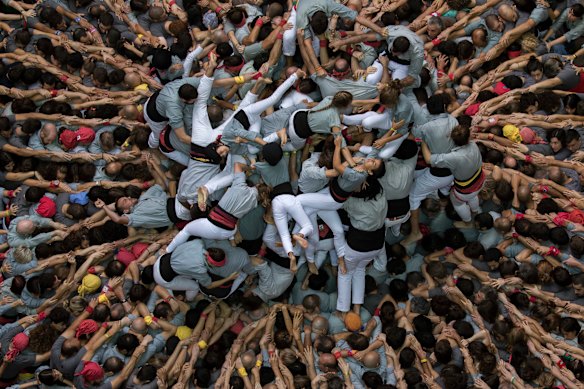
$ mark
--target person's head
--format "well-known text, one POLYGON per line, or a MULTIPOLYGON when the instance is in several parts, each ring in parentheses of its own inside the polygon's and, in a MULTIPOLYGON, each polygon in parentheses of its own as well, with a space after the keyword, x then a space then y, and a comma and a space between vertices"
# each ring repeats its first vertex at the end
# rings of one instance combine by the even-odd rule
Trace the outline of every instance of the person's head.
POLYGON ((310 25, 315 34, 318 35, 322 34, 327 31, 326 30, 328 26, 328 18, 325 12, 321 11, 318 11, 314 13, 310 19, 310 25))
POLYGON ((189 84, 183 84, 179 89, 178 94, 182 101, 187 104, 193 104, 197 98, 198 95, 197 90, 195 87, 189 84))
POLYGON ((485 22, 487 26, 491 31, 497 32, 501 32, 505 29, 505 24, 503 20, 499 15, 495 14, 490 14, 492 15, 488 15, 485 19, 485 22))
POLYGON ((333 77, 339 80, 343 80, 349 78, 351 74, 350 62, 343 58, 338 58, 334 63, 334 67, 332 73, 331 72, 332 77, 333 77))
POLYGON ((527 73, 537 82, 541 80, 543 76, 543 63, 536 58, 538 57, 532 56, 531 56, 528 61, 526 66, 525 67, 525 72, 527 73))
POLYGON ((429 38, 434 39, 443 31, 444 27, 444 23, 442 19, 438 16, 432 16, 428 19, 427 26, 427 34, 429 38))
POLYGON ((566 146, 568 150, 572 153, 574 153, 582 148, 582 143, 580 135, 575 129, 568 129, 566 132, 566 146))
POLYGON ((28 236, 32 235, 36 228, 36 227, 33 221, 29 219, 25 219, 23 220, 19 220, 16 226, 16 232, 20 235, 24 236, 28 236))
POLYGON ((459 125, 453 128, 451 132, 451 138, 457 147, 458 146, 462 146, 467 145, 470 139, 470 130, 468 127, 459 125))
POLYGON ((566 135, 565 130, 561 129, 556 129, 547 134, 548 135, 549 145, 553 152, 557 153, 566 146, 566 135))
POLYGON ((543 74, 548 78, 555 78, 563 68, 564 67, 563 63, 560 59, 553 57, 549 58, 543 62, 543 74))
POLYGON ((505 21, 512 23, 516 22, 519 16, 516 10, 511 5, 507 4, 503 4, 499 6, 498 13, 501 18, 505 21))
POLYGON ((324 373, 335 373, 337 370, 337 361, 334 355, 326 353, 320 355, 318 366, 320 370, 324 373))
POLYGON ((319 296, 315 294, 310 294, 312 295, 307 295, 302 301, 302 305, 306 311, 306 312, 310 313, 319 312, 320 304, 320 298, 319 296))
POLYGON ((571 6, 568 12, 568 14, 567 18, 569 22, 574 23, 582 19, 582 17, 584 14, 584 6, 578 3, 571 6))
POLYGON ((394 41, 391 50, 393 54, 403 54, 407 52, 409 50, 410 46, 410 41, 404 36, 398 36, 394 41))
POLYGON ((581 273, 574 276, 573 277, 572 281, 572 285, 574 292, 576 296, 580 297, 584 296, 584 273, 581 273))
POLYGON ((322 316, 318 316, 313 319, 311 326, 312 332, 316 334, 324 335, 328 333, 329 324, 328 319, 322 316))
POLYGON ((472 42, 474 46, 479 47, 481 48, 486 46, 487 44, 487 31, 483 28, 479 27, 472 31, 471 36, 472 42))

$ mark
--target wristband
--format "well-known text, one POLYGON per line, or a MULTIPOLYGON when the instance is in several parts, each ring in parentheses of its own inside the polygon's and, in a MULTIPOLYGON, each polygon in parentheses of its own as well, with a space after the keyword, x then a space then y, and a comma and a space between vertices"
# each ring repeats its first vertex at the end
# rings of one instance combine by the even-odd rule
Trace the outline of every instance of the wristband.
POLYGON ((77 23, 79 23, 81 20, 81 18, 79 17, 77 17, 73 20, 77 23))
MULTIPOLYGON (((263 77, 263 74, 261 72, 257 72, 257 74, 255 74, 252 78, 252 79, 257 80, 263 77)), ((236 110, 237 110, 237 108, 233 109, 236 110)))
POLYGON ((515 240, 516 239, 519 237, 518 233, 514 232, 513 234, 512 232, 512 236, 515 240))
POLYGON ((531 303, 535 303, 537 300, 538 299, 534 296, 531 296, 530 295, 529 300, 531 303))
POLYGON ((258 18, 255 24, 255 26, 259 26, 259 27, 263 26, 264 23, 262 18, 260 18, 262 17, 258 18))
POLYGON ((348 47, 346 50, 347 53, 352 56, 354 52, 353 48, 352 47, 348 47))
POLYGON ((173 296, 169 296, 167 297, 163 300, 164 302, 169 303, 169 301, 173 299, 173 296))
POLYGON ((546 185, 540 185, 540 192, 545 193, 547 193, 549 191, 549 187, 546 185))
POLYGON ((206 341, 204 340, 202 340, 197 343, 200 349, 203 350, 207 348, 207 346, 208 346, 206 341))
POLYGON ((325 69, 321 66, 317 66, 319 67, 316 67, 316 71, 323 70, 325 69))
POLYGON ((147 181, 143 183, 142 186, 143 189, 147 189, 150 188, 150 183, 147 181))
POLYGON ((554 257, 559 255, 560 254, 560 250, 554 246, 551 246, 548 251, 546 255, 549 256, 554 256, 554 257))
POLYGON ((379 317, 381 312, 381 309, 380 308, 376 308, 374 312, 374 316, 375 316, 379 317))
POLYGON ((285 26, 287 24, 287 20, 283 19, 282 19, 279 25, 281 27, 285 26))
POLYGON ((110 335, 106 333, 102 336, 104 336, 104 338, 109 339, 110 337, 110 335))
POLYGON ((54 89, 50 91, 52 97, 56 97, 58 93, 58 90, 54 89))
POLYGON ((559 368, 561 369, 566 367, 566 365, 564 361, 560 359, 556 362, 556 363, 559 368))
POLYGON ((64 75, 63 75, 59 77, 59 80, 64 83, 66 83, 68 79, 68 77, 64 75))
POLYGON ((85 311, 89 313, 91 315, 93 313, 94 309, 93 307, 89 306, 88 305, 85 309, 85 311))
POLYGON ((60 183, 58 180, 54 180, 49 183, 49 188, 52 188, 53 189, 58 187, 60 183))
POLYGON ((245 80, 243 76, 238 76, 234 77, 234 80, 236 84, 244 84, 245 82, 245 80))
POLYGON ((424 358, 420 360, 421 363, 425 363, 429 361, 425 358, 424 358))
POLYGON ((493 140, 494 138, 494 134, 490 133, 489 132, 487 139, 489 140, 493 140))
POLYGON ((445 247, 444 251, 445 251, 446 254, 452 254, 454 251, 454 249, 450 247, 445 247))
POLYGON ((526 163, 531 164, 532 162, 532 157, 529 155, 525 155, 525 161, 526 163))
POLYGON ((432 45, 435 47, 439 45, 439 44, 443 42, 440 39, 436 38, 432 40, 432 45))
POLYGON ((218 6, 218 7, 215 8, 215 12, 218 14, 222 12, 222 8, 218 6))
POLYGON ((177 3, 176 2, 175 0, 171 0, 169 3, 169 8, 170 8, 177 3))
POLYGON ((11 190, 7 191, 7 197, 12 198, 14 198, 15 197, 14 192, 14 190, 11 190))
POLYGON ((438 70, 437 73, 438 78, 440 78, 444 76, 445 76, 445 75, 444 71, 440 70, 438 70))
POLYGON ((149 326, 153 323, 153 319, 152 316, 148 315, 144 317, 145 324, 148 326, 149 326))
POLYGON ((256 367, 261 367, 263 363, 261 359, 258 359, 256 362, 256 367))
POLYGON ((283 38, 283 34, 282 33, 278 33, 277 35, 277 39, 282 40, 283 38))
POLYGON ((101 325, 101 327, 107 329, 108 325, 107 322, 103 322, 101 325))
POLYGON ((240 367, 242 368, 237 369, 238 373, 240 376, 241 377, 247 377, 248 375, 248 374, 245 368, 244 367, 240 367))
POLYGON ((37 322, 39 322, 45 319, 46 317, 47 316, 45 311, 43 311, 39 313, 37 317, 37 322))
POLYGON ((94 27, 92 27, 89 31, 89 33, 93 34, 94 33, 98 30, 94 27))
POLYGON ((200 316, 203 318, 207 318, 208 316, 208 314, 203 312, 200 316))
POLYGON ((448 76, 448 78, 452 81, 454 81, 454 75, 453 73, 449 73, 448 76))
POLYGON ((334 355, 336 359, 340 359, 342 356, 341 351, 337 351, 332 354, 334 355))
POLYGON ((522 213, 517 213, 515 216, 515 220, 522 220, 524 218, 524 214, 522 213))
POLYGON ((347 32, 345 31, 339 31, 340 36, 343 38, 347 36, 347 32))
MULTIPOLYGON (((321 48, 326 48, 328 43, 329 42, 325 39, 323 39, 319 41, 319 44, 321 48)), ((348 49, 347 52, 349 52, 348 49)), ((351 54, 350 52, 349 54, 351 54)))

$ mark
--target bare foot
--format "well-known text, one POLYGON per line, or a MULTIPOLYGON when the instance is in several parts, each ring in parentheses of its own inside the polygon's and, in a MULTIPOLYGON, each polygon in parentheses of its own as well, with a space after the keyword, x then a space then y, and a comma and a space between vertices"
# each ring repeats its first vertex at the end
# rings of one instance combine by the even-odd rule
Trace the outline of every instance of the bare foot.
POLYGON ((204 186, 200 186, 197 190, 197 201, 198 207, 201 212, 205 212, 207 205, 208 193, 208 189, 204 186))
POLYGON ((289 254, 288 252, 288 257, 290 260, 290 271, 293 271, 291 272, 296 273, 298 269, 297 266, 297 261, 295 256, 291 251, 289 254))
POLYGON ((405 239, 401 242, 402 246, 406 246, 410 244, 418 241, 422 239, 423 237, 423 236, 420 231, 416 234, 411 234, 405 239))
POLYGON ((305 277, 302 283, 301 288, 303 290, 308 290, 309 277, 311 273, 309 272, 308 272, 305 277))
POLYGON ((308 269, 310 273, 317 275, 319 274, 319 271, 315 264, 316 263, 308 262, 308 269))
POLYGON ((308 242, 302 235, 298 234, 293 234, 293 240, 299 244, 302 248, 307 249, 308 247, 308 242))

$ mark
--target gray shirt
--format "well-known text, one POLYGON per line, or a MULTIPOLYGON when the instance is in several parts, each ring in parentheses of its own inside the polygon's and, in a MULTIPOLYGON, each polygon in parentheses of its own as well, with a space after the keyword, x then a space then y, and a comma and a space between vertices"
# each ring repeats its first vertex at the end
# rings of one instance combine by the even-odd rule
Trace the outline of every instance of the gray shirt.
POLYGON ((168 195, 159 185, 155 185, 140 196, 138 203, 134 206, 131 213, 126 215, 129 221, 128 225, 133 227, 148 228, 156 228, 167 227, 173 224, 169 218, 166 210, 168 195))
POLYGON ((256 187, 248 187, 245 174, 241 172, 234 175, 234 179, 232 185, 221 199, 218 204, 222 209, 239 219, 249 212, 257 206, 257 199, 258 193, 256 187))
POLYGON ((299 189, 304 193, 315 193, 321 190, 328 184, 329 180, 326 176, 327 167, 320 167, 318 164, 318 160, 320 156, 319 152, 312 153, 310 158, 303 162, 298 182, 299 189))
POLYGON ((402 160, 395 158, 385 162, 386 174, 381 178, 379 180, 383 188, 386 201, 387 200, 392 200, 403 199, 408 195, 413 184, 415 169, 417 161, 417 155, 407 160, 402 160))
POLYGON ((450 169, 455 179, 463 181, 470 179, 482 166, 482 158, 478 146, 473 142, 466 145, 454 148, 450 153, 440 154, 431 154, 431 162, 433 166, 450 169))
POLYGON ((458 125, 457 121, 451 114, 441 114, 435 116, 432 120, 425 124, 414 128, 413 131, 414 136, 421 138, 426 143, 433 154, 448 153, 456 146, 450 137, 450 134, 453 128, 458 125))

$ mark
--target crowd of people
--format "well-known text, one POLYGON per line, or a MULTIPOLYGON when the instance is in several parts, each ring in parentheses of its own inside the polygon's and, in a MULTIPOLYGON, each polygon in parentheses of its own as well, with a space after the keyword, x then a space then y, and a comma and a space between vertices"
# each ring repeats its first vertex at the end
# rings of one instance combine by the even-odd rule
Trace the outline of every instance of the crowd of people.
POLYGON ((0 313, 0 388, 11 388, 376 389, 584 388, 584 191, 584 4, 569 0, 1 0, 0 19, 0 194, 2 199, 0 313))

